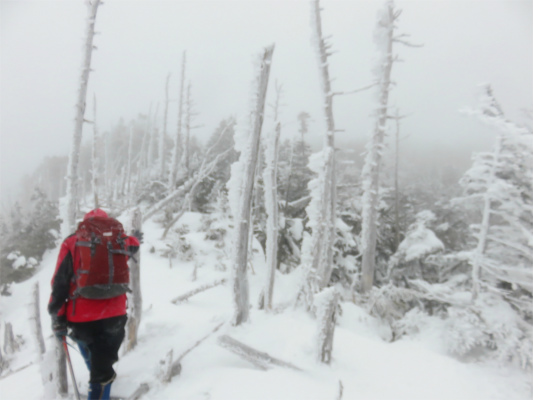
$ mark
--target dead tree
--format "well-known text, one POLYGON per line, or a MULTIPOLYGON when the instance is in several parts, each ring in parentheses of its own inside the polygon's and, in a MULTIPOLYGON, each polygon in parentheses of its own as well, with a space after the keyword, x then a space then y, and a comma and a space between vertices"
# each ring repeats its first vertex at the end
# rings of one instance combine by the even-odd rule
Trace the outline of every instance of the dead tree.
POLYGON ((160 175, 161 179, 164 179, 166 172, 166 150, 165 145, 167 134, 168 109, 169 103, 169 81, 172 73, 169 73, 166 78, 165 93, 165 105, 163 119, 163 129, 161 137, 159 144, 160 170, 160 175))
POLYGON ((42 330, 39 305, 40 301, 39 290, 39 284, 38 282, 34 284, 33 297, 33 301, 31 305, 31 315, 30 317, 32 332, 36 342, 39 354, 39 358, 42 358, 46 350, 42 330))
POLYGON ((238 207, 234 215, 235 221, 235 235, 233 261, 233 299, 235 310, 233 325, 239 325, 248 320, 249 302, 248 282, 246 272, 248 260, 248 238, 250 226, 250 214, 256 165, 258 157, 261 133, 264 116, 265 101, 274 46, 266 48, 260 58, 260 70, 256 81, 257 85, 255 101, 247 151, 242 152, 238 162, 243 168, 238 201, 238 207))
POLYGON ((176 305, 186 301, 191 297, 197 294, 218 286, 221 285, 226 282, 226 279, 221 279, 209 284, 203 285, 195 289, 177 297, 171 300, 171 304, 172 303, 176 305))
POLYGON ((88 13, 86 29, 86 35, 84 51, 84 59, 77 99, 74 135, 69 160, 68 172, 67 193, 68 202, 67 207, 67 224, 64 228, 69 232, 75 231, 76 216, 79 198, 78 187, 79 183, 78 170, 83 127, 86 103, 86 97, 89 74, 91 70, 91 59, 93 48, 93 40, 95 32, 95 25, 97 10, 101 0, 92 0, 87 1, 88 13))
POLYGON ((317 357, 318 361, 328 364, 330 363, 333 346, 333 339, 335 327, 337 307, 340 295, 335 288, 330 287, 315 296, 315 305, 317 309, 317 320, 318 324, 317 335, 317 357))
POLYGON ((277 186, 277 161, 281 126, 278 121, 275 131, 269 135, 267 147, 265 156, 266 160, 266 166, 263 172, 263 177, 265 188, 265 205, 267 216, 266 260, 267 268, 267 278, 264 289, 264 307, 267 311, 272 309, 274 285, 278 259, 278 247, 279 225, 277 186))
POLYGON ((177 130, 174 149, 173 158, 169 179, 169 188, 173 189, 176 184, 178 176, 179 163, 182 152, 183 141, 182 138, 182 128, 183 106, 183 102, 184 94, 186 57, 186 53, 184 50, 182 58, 182 65, 179 97, 177 130))
POLYGON ((290 363, 273 357, 267 353, 259 351, 226 335, 224 335, 218 338, 218 344, 222 347, 227 349, 242 358, 248 361, 261 370, 267 370, 273 366, 278 366, 300 371, 301 369, 290 363))
POLYGON ((333 95, 329 71, 329 59, 331 45, 327 42, 322 33, 321 10, 319 0, 314 0, 312 7, 312 21, 316 51, 319 63, 319 69, 323 94, 324 113, 327 127, 324 143, 324 149, 321 156, 320 168, 316 167, 318 175, 310 184, 312 199, 306 210, 309 217, 309 226, 312 230, 311 238, 305 238, 302 247, 302 265, 304 269, 304 275, 302 285, 296 302, 303 302, 308 311, 313 309, 313 295, 325 287, 329 282, 333 266, 333 252, 335 236, 336 200, 335 157, 334 143, 335 125, 333 115, 333 95))
POLYGON ((393 43, 397 42, 410 46, 415 46, 405 41, 405 35, 395 35, 395 24, 401 14, 401 10, 395 10, 393 0, 388 0, 379 15, 379 19, 375 32, 376 43, 380 52, 376 65, 378 93, 378 106, 376 110, 374 130, 370 141, 367 146, 367 152, 362 173, 362 186, 363 190, 362 207, 362 226, 361 241, 362 265, 361 292, 367 292, 372 288, 374 278, 376 245, 377 237, 380 170, 382 162, 383 143, 385 138, 388 115, 388 103, 391 86, 391 72, 393 64, 396 59, 393 53, 393 43))
MULTIPOLYGON (((124 351, 127 352, 133 349, 137 343, 137 334, 142 315, 142 296, 140 282, 140 273, 141 251, 140 249, 134 256, 130 258, 128 263, 130 267, 130 285, 132 293, 128 295, 129 299, 128 304, 128 319, 126 327, 126 339, 124 351)), ((142 214, 139 208, 135 208, 131 214, 131 232, 136 231, 142 231, 142 214)))
POLYGON ((99 208, 98 185, 98 172, 99 166, 97 149, 98 145, 98 130, 96 120, 96 95, 93 96, 94 101, 93 108, 93 133, 92 156, 92 185, 94 197, 94 207, 95 209, 99 208))

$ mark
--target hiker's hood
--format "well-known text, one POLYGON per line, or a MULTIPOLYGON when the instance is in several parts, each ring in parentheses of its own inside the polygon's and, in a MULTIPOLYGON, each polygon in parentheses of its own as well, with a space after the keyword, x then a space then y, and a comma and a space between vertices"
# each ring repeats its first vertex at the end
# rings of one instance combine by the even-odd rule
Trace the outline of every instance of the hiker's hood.
POLYGON ((92 217, 108 217, 108 214, 104 211, 102 209, 98 208, 98 209, 93 210, 84 215, 84 220, 85 220, 92 217))

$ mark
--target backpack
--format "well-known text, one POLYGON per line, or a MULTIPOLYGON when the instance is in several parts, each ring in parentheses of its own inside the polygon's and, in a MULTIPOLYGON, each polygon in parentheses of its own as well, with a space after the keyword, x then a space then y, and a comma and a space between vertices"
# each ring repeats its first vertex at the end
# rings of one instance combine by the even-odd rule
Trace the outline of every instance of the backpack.
POLYGON ((121 223, 114 218, 95 216, 86 219, 79 224, 76 232, 77 240, 76 244, 80 254, 80 265, 75 278, 77 288, 74 293, 74 297, 82 297, 92 299, 106 299, 116 297, 129 291, 129 268, 127 264, 127 258, 132 255, 128 250, 125 242, 127 238, 121 223))

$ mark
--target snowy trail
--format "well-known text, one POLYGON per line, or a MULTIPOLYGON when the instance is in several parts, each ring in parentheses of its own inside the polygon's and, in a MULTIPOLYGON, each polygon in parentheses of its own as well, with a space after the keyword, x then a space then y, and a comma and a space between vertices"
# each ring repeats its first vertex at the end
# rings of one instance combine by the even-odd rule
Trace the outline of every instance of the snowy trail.
MULTIPOLYGON (((268 314, 257 310, 255 304, 263 284, 265 269, 260 251, 255 253, 255 275, 250 274, 251 323, 236 328, 226 325, 183 359, 181 375, 174 378, 170 384, 162 385, 157 378, 160 362, 171 348, 176 357, 223 321, 228 321, 232 313, 231 295, 228 283, 198 294, 183 304, 173 305, 171 299, 199 286, 230 275, 214 266, 225 262, 223 250, 219 249, 200 232, 201 222, 197 214, 188 213, 182 218, 189 228, 187 237, 196 254, 193 261, 181 262, 175 260, 173 268, 169 268, 169 261, 150 249, 165 247, 160 241, 161 230, 151 221, 145 224, 145 242, 142 246, 142 268, 143 314, 137 348, 122 357, 116 365, 118 378, 113 387, 114 395, 128 395, 142 382, 149 382, 152 390, 141 399, 152 400, 182 399, 193 400, 318 400, 337 399, 340 380, 344 388, 343 400, 525 400, 531 398, 531 388, 527 387, 525 374, 518 370, 463 363, 439 352, 427 337, 388 343, 379 336, 386 336, 386 328, 354 304, 345 303, 335 334, 332 365, 326 366, 316 363, 313 350, 315 321, 302 311, 289 308, 278 314, 268 314), (216 344, 216 336, 227 334, 251 346, 302 368, 303 372, 280 368, 261 371, 216 344), (190 279, 196 262, 198 266, 196 282, 190 279)), ((54 267, 56 251, 45 256, 43 271, 29 281, 15 286, 11 297, 2 297, 0 307, 2 320, 12 322, 15 334, 22 334, 26 343, 10 367, 14 369, 36 361, 35 346, 29 334, 29 294, 35 282, 39 280, 41 288, 41 315, 47 348, 52 340, 46 308, 49 292, 49 282, 54 267)), ((4 400, 43 399, 40 367, 36 363, 22 371, 0 380, 0 397, 4 400)), ((297 276, 277 274, 274 301, 278 305, 291 300, 297 280, 297 276)), ((74 349, 71 353, 81 393, 87 391, 88 373, 79 354, 74 349)))

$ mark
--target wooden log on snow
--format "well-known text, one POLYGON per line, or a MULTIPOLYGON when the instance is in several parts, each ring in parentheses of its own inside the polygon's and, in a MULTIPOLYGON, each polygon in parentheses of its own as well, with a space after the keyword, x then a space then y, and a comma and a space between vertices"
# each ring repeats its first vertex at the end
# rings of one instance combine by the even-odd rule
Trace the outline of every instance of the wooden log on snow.
POLYGON ((210 284, 203 285, 195 289, 177 297, 171 300, 172 303, 177 305, 187 300, 194 295, 215 287, 220 285, 226 282, 225 278, 218 280, 210 284))
POLYGON ((299 371, 301 371, 301 369, 292 364, 276 358, 264 352, 259 351, 236 340, 227 335, 224 335, 219 337, 218 341, 219 345, 250 362, 261 370, 266 370, 273 366, 279 366, 299 371))

